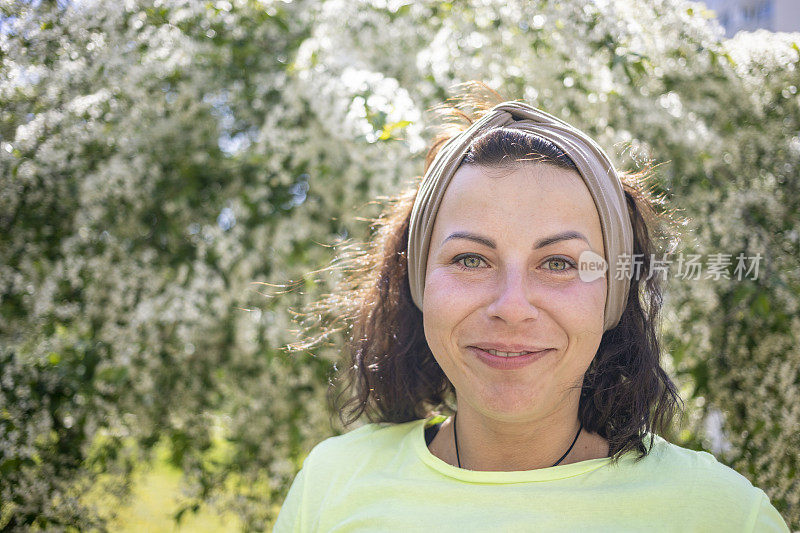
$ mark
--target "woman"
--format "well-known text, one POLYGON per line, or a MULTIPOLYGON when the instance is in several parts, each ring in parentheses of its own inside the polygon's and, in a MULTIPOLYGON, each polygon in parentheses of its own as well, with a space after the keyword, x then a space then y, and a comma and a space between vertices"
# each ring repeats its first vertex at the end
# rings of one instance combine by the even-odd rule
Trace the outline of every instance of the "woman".
POLYGON ((647 221, 654 221, 649 198, 636 181, 643 176, 619 175, 601 148, 583 132, 552 116, 521 102, 484 102, 476 117, 452 108, 471 123, 465 130, 439 136, 429 151, 420 188, 401 198, 385 216, 364 269, 356 269, 349 286, 323 304, 349 319, 352 361, 348 388, 336 400, 345 425, 365 415, 372 423, 318 444, 306 459, 280 511, 275 531, 573 531, 578 530, 789 531, 764 492, 708 454, 680 448, 657 435, 667 430, 680 398, 660 363, 656 325, 661 302, 658 276, 652 276, 649 259, 655 251, 647 221), (454 401, 450 418, 431 415, 454 401), (634 256, 643 259, 638 271, 628 269, 634 256))

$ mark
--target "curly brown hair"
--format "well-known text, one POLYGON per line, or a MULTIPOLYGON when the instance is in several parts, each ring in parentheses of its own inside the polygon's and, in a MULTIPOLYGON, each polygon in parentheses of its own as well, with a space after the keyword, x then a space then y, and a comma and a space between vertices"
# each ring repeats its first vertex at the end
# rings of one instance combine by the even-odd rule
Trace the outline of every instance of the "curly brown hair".
MULTIPOLYGON (((335 331, 346 331, 348 364, 335 376, 342 386, 333 383, 328 393, 331 406, 346 427, 362 417, 371 422, 404 423, 442 410, 453 411, 454 388, 434 358, 424 336, 422 312, 413 303, 408 282, 407 257, 409 221, 420 178, 407 191, 390 200, 382 216, 373 222, 373 237, 366 248, 352 247, 330 267, 344 274, 337 290, 313 306, 313 314, 331 317, 319 335, 293 347, 310 348, 335 331)), ((634 252, 644 259, 638 276, 633 276, 625 309, 617 325, 604 333, 599 348, 583 379, 578 416, 585 429, 608 440, 609 452, 615 462, 627 451, 636 450, 640 460, 650 451, 644 443, 646 434, 666 433, 682 403, 674 383, 660 365, 659 315, 663 301, 659 275, 652 275, 651 257, 657 247, 650 228, 663 220, 654 207, 664 200, 645 185, 653 169, 649 167, 639 173, 620 173, 634 236, 634 252)), ((533 134, 498 127, 475 139, 461 164, 502 167, 534 160, 541 163, 578 170, 570 159, 559 147, 533 134)), ((454 104, 443 104, 433 109, 445 120, 427 152, 425 172, 442 146, 504 98, 480 82, 470 82, 454 104)))

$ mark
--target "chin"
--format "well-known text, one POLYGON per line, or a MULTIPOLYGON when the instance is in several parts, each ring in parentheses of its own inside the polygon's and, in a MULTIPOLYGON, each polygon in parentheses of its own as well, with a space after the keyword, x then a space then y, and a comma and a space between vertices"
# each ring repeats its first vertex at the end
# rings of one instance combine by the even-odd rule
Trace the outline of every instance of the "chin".
POLYGON ((477 408, 486 416, 500 420, 516 420, 533 416, 543 407, 541 401, 537 401, 536 396, 532 394, 532 387, 529 385, 524 387, 520 386, 513 387, 509 386, 496 388, 489 394, 484 394, 478 401, 477 408))

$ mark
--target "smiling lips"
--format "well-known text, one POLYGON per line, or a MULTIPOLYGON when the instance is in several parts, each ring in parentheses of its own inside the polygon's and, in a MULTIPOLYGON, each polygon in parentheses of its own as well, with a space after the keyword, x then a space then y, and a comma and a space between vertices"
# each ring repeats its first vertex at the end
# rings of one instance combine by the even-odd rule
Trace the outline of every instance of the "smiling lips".
POLYGON ((523 346, 503 346, 504 350, 484 345, 480 347, 474 346, 469 346, 468 349, 480 360, 485 364, 493 368, 504 370, 514 370, 535 362, 552 352, 552 348, 525 347, 523 346))
POLYGON ((480 345, 473 345, 469 347, 476 348, 496 356, 507 357, 512 357, 519 356, 531 353, 542 352, 551 348, 539 347, 527 345, 514 345, 510 344, 506 345, 492 344, 482 344, 480 345))
POLYGON ((518 352, 506 352, 491 349, 485 350, 489 353, 496 356, 507 357, 513 357, 527 354, 532 352, 528 351, 518 352))

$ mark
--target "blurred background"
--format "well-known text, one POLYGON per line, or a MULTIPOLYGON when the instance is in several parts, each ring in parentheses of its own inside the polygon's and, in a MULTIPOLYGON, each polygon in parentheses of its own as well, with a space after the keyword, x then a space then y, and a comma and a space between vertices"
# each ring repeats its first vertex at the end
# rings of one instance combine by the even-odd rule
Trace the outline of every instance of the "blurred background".
POLYGON ((367 240, 378 196, 396 194, 422 172, 425 143, 432 136, 430 107, 453 95, 455 83, 482 80, 508 98, 521 98, 576 125, 597 139, 622 169, 633 170, 657 163, 657 187, 686 220, 676 253, 762 255, 757 279, 669 279, 664 313, 665 366, 679 385, 688 410, 670 438, 682 446, 708 451, 762 488, 794 530, 800 530, 800 268, 800 32, 800 9, 796 0, 709 0, 708 4, 678 0, 442 1, 360 0, 153 0, 0 1, 0 528, 4 531, 268 531, 305 454, 320 440, 342 431, 326 408, 325 393, 340 352, 337 339, 313 353, 286 353, 282 347, 296 339, 291 311, 318 297, 332 282, 309 273, 330 263, 342 243, 367 240), (285 294, 269 285, 291 283, 297 288, 285 294))

